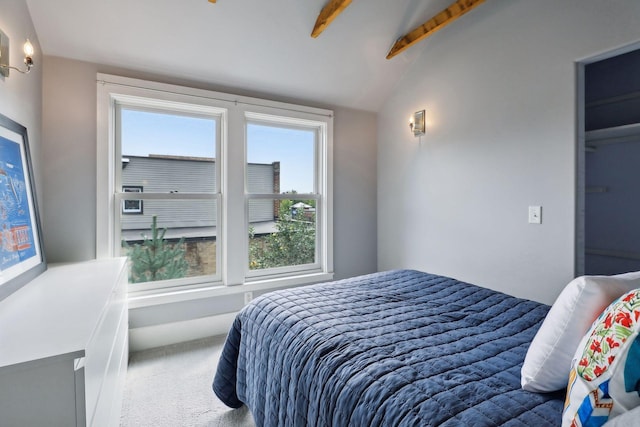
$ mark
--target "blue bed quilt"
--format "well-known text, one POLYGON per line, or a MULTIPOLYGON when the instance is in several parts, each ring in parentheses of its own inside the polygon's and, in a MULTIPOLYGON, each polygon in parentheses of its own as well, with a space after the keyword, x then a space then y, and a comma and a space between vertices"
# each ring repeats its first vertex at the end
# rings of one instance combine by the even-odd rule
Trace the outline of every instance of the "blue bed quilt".
POLYGON ((258 426, 559 426, 564 394, 539 394, 522 391, 520 384, 520 371, 527 349, 549 308, 545 305, 511 296, 449 278, 411 270, 399 270, 373 274, 340 281, 273 292, 256 299, 238 314, 227 338, 212 386, 217 396, 229 407, 248 406, 258 426))

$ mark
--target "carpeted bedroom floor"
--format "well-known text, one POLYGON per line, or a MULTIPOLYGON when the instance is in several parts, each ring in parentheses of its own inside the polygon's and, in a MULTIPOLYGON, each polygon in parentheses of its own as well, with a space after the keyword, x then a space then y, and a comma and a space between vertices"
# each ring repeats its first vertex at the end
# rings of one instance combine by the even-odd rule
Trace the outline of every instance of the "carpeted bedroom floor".
POLYGON ((121 419, 121 426, 186 427, 198 426, 215 427, 256 427, 246 406, 235 411, 227 407, 213 394, 211 386, 218 359, 224 342, 224 335, 130 354, 121 419))

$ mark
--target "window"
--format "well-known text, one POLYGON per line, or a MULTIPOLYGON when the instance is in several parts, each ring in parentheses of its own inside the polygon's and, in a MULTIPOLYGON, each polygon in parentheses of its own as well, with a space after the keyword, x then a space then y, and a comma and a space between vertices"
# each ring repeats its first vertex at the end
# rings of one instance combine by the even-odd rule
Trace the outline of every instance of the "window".
POLYGON ((249 115, 246 123, 247 155, 247 200, 249 236, 249 276, 259 276, 294 270, 320 268, 319 249, 317 213, 316 208, 321 203, 322 193, 318 186, 318 155, 321 142, 319 138, 323 133, 323 123, 295 121, 287 118, 262 115, 249 115))
POLYGON ((204 288, 217 289, 221 286, 251 283, 254 288, 304 283, 332 278, 331 163, 332 120, 330 111, 98 74, 98 160, 97 257, 129 256, 130 291, 151 294, 159 290, 204 288))
MULTIPOLYGON (((156 102, 151 107, 148 99, 121 100, 114 105, 115 117, 119 118, 116 124, 115 143, 121 154, 122 166, 114 172, 122 184, 123 192, 115 194, 126 208, 137 208, 138 217, 124 215, 119 218, 120 242, 119 255, 128 256, 131 262, 129 281, 136 284, 165 281, 164 285, 174 285, 174 279, 213 280, 218 278, 217 224, 219 195, 217 190, 216 163, 218 139, 217 132, 221 111, 196 109, 187 104, 180 105, 156 102), (127 199, 133 191, 143 199, 127 199), (146 200, 146 210, 142 211, 142 200, 146 200), (147 188, 141 197, 142 188, 147 188)), ((133 213, 127 209, 122 213, 133 213)))
MULTIPOLYGON (((122 214, 143 214, 142 200, 123 200, 122 205, 122 214)), ((121 188, 123 193, 130 192, 134 192, 139 193, 143 192, 143 186, 129 186, 125 185, 121 188)), ((128 159, 123 159, 123 168, 127 162, 128 164, 128 159)))

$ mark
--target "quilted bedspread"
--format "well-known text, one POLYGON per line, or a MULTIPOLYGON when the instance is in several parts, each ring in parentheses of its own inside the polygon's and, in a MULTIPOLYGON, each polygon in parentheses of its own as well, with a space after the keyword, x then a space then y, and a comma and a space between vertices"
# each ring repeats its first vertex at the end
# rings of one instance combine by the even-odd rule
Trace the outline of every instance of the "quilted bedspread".
POLYGON ((256 299, 238 314, 227 338, 212 386, 217 396, 229 407, 249 406, 257 426, 552 426, 561 424, 563 395, 529 393, 520 388, 520 370, 528 347, 548 310, 547 306, 448 278, 411 270, 397 270, 339 281, 273 292, 256 299))

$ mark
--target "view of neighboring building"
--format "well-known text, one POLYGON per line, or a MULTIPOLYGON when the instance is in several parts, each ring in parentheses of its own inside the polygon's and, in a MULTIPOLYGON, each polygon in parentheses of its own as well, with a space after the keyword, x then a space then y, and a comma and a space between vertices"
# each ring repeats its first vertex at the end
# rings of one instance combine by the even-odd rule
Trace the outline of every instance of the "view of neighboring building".
MULTIPOLYGON (((132 247, 141 244, 145 238, 151 238, 150 232, 153 220, 156 216, 158 230, 164 231, 163 240, 169 244, 173 244, 184 238, 181 249, 188 268, 184 275, 189 277, 215 274, 217 270, 217 221, 218 211, 215 200, 208 199, 198 200, 171 200, 165 199, 137 200, 122 200, 120 225, 121 229, 122 254, 134 257, 130 251, 132 247)), ((171 193, 215 193, 217 188, 216 181, 216 160, 211 158, 158 155, 147 156, 122 156, 122 192, 171 193)), ((249 219, 253 236, 260 236, 275 232, 279 209, 279 201, 267 200, 250 200, 249 205, 249 219)), ((278 161, 270 164, 249 164, 247 171, 247 184, 249 191, 257 191, 277 194, 280 190, 280 165, 278 161)))
MULTIPOLYGON (((146 157, 125 155, 122 159, 122 192, 169 193, 173 192, 206 193, 214 192, 216 188, 216 161, 212 158, 154 155, 146 157)), ((187 238, 208 238, 216 240, 217 209, 215 200, 199 200, 175 202, 169 202, 165 200, 125 200, 122 205, 121 236, 123 240, 129 242, 142 240, 141 235, 149 231, 153 216, 157 216, 158 228, 167 229, 166 238, 170 239, 187 238)), ((278 161, 270 164, 248 164, 247 185, 249 191, 278 194, 280 190, 280 165, 278 161)), ((249 207, 249 220, 257 235, 274 231, 274 223, 278 215, 278 203, 270 200, 251 200, 249 207)))

